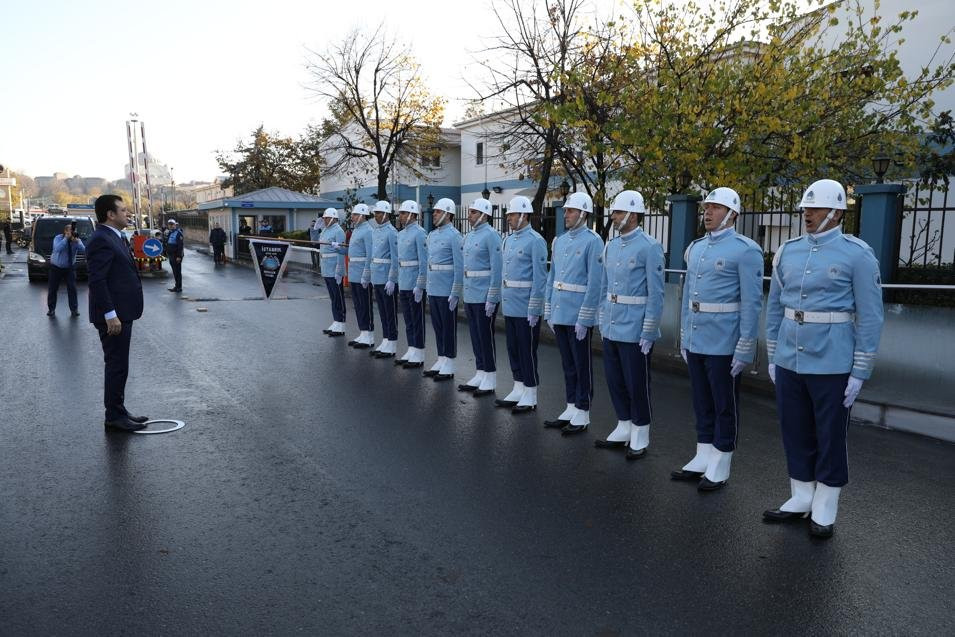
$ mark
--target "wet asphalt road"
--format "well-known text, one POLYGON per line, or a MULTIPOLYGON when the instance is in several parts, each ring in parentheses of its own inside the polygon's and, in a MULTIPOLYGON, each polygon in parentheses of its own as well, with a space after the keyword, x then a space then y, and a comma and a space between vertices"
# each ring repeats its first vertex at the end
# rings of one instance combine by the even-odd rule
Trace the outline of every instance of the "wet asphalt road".
MULTIPOLYGON (((805 526, 768 526, 760 522, 761 510, 786 500, 789 486, 772 402, 744 395, 744 417, 731 484, 721 492, 701 496, 691 484, 670 482, 669 471, 687 462, 695 445, 686 378, 656 373, 653 386, 655 423, 648 457, 628 464, 622 454, 592 447, 615 424, 598 358, 595 363, 597 389, 590 433, 569 439, 540 425, 563 407, 559 357, 553 345, 541 347, 541 413, 516 417, 454 390, 474 369, 465 325, 459 325, 459 365, 457 382, 438 384, 321 335, 331 319, 324 293, 306 274, 289 277, 287 301, 190 301, 167 292, 168 280, 145 280, 146 315, 134 324, 132 367, 126 402, 135 413, 186 420, 185 430, 156 437, 105 433, 102 428, 102 355, 96 332, 86 321, 86 286, 79 284, 83 319, 69 319, 64 289, 55 321, 45 318, 45 286, 27 284, 21 250, 0 283, 3 409, 0 418, 0 634, 508 634, 595 635, 733 633, 818 634, 952 634, 954 445, 861 426, 850 431, 850 485, 845 489, 835 537, 829 542, 811 541, 805 526)), ((185 297, 238 299, 259 294, 252 271, 230 266, 214 270, 209 258, 189 251, 184 265, 185 297)), ((502 334, 498 335, 501 396, 511 388, 502 334)))

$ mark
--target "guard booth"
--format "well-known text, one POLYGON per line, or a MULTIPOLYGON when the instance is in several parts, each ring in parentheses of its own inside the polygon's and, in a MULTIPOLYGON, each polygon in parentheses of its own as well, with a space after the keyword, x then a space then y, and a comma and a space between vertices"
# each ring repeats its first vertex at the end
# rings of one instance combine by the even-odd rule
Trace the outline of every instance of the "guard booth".
POLYGON ((239 239, 240 235, 249 236, 276 237, 282 232, 308 229, 313 219, 320 218, 324 210, 329 207, 340 208, 342 203, 277 187, 271 187, 265 189, 199 204, 198 210, 208 215, 209 231, 217 221, 225 232, 227 239, 225 254, 231 259, 250 259, 250 252, 248 239, 239 239))

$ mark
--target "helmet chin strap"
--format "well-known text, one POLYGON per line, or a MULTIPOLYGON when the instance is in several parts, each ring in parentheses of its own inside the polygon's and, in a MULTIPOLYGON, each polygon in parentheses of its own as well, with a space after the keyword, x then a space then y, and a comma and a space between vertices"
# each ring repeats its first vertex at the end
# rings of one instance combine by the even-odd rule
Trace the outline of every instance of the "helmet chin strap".
POLYGON ((581 210, 579 214, 578 220, 570 230, 575 230, 583 226, 586 222, 586 213, 581 210))
POLYGON ((444 225, 445 221, 447 218, 448 213, 444 212, 442 216, 439 219, 439 221, 436 225, 436 227, 440 227, 444 225))
POLYGON ((725 215, 723 219, 715 230, 717 232, 723 229, 728 226, 733 212, 732 210, 728 210, 727 214, 725 215))
POLYGON ((621 222, 618 228, 618 232, 624 232, 625 228, 626 228, 632 213, 628 212, 627 211, 621 222))
POLYGON ((820 225, 813 234, 818 234, 824 231, 826 227, 833 219, 837 210, 832 208, 820 225))

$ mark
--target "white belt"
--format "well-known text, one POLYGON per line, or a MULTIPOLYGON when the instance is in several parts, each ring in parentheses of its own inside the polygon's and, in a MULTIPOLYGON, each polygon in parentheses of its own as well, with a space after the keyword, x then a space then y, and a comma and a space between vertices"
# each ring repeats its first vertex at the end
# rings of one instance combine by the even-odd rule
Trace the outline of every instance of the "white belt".
POLYGON ((588 290, 586 285, 571 284, 558 281, 553 282, 553 288, 560 291, 567 291, 580 293, 584 293, 588 290))
POLYGON ((630 296, 607 293, 607 300, 612 303, 634 305, 646 305, 648 298, 647 296, 630 296))
POLYGON ((340 255, 336 254, 321 254, 321 258, 325 259, 332 258, 336 258, 340 255))
POLYGON ((429 264, 428 269, 434 271, 450 271, 454 268, 453 264, 429 264))
POLYGON ((408 260, 404 261, 399 261, 399 266, 402 267, 410 267, 419 265, 419 261, 417 260, 408 260))
POLYGON ((785 308, 785 318, 801 323, 843 323, 852 322, 854 318, 853 313, 845 312, 816 312, 797 310, 790 308, 785 308))
POLYGON ((371 263, 378 264, 389 264, 391 263, 391 259, 379 258, 373 258, 371 263))
POLYGON ((740 303, 736 302, 732 303, 704 303, 696 301, 690 301, 689 307, 693 312, 714 313, 727 313, 738 312, 740 308, 740 303))
POLYGON ((365 262, 366 261, 366 257, 361 256, 363 257, 350 257, 349 260, 350 262, 355 263, 365 262))
POLYGON ((530 281, 511 280, 503 279, 503 287, 508 288, 531 288, 534 282, 530 281))
POLYGON ((488 277, 492 274, 490 270, 485 270, 483 271, 466 271, 465 276, 469 278, 488 277))

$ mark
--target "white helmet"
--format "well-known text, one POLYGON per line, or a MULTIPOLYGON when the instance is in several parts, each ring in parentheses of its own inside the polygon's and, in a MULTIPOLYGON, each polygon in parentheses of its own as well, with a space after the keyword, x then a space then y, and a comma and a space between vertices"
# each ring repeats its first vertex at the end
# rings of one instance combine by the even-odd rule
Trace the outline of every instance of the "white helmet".
POLYGON ((509 201, 507 213, 514 213, 529 214, 533 213, 533 206, 531 200, 525 196, 516 196, 509 201))
POLYGON ((173 218, 171 218, 167 220, 166 224, 178 225, 177 221, 173 218))
POLYGON ((392 206, 391 203, 385 200, 379 200, 375 205, 372 212, 379 213, 391 214, 392 210, 392 206))
POLYGON ((339 219, 339 214, 337 209, 333 208, 327 208, 323 214, 323 218, 333 218, 337 220, 339 219))
POLYGON ((399 213, 404 212, 411 213, 416 215, 420 214, 419 206, 417 202, 413 200, 406 200, 401 203, 398 211, 399 213))
POLYGON ((454 202, 449 198, 443 198, 438 200, 435 204, 433 209, 441 211, 447 214, 455 214, 456 208, 454 202))
POLYGON ((714 203, 724 206, 734 212, 741 213, 741 204, 739 195, 735 190, 725 187, 718 187, 709 192, 702 203, 714 203))
POLYGON ((821 208, 835 210, 846 210, 847 207, 845 190, 841 184, 831 179, 822 179, 814 182, 809 186, 805 192, 799 205, 800 208, 821 208))
POLYGON ((610 208, 611 212, 620 211, 630 213, 638 213, 642 214, 646 212, 643 197, 639 192, 632 190, 625 190, 616 195, 610 208))
POLYGON ((473 210, 487 216, 492 216, 492 206, 491 202, 483 198, 479 198, 474 200, 470 206, 469 210, 473 210))
POLYGON ((585 213, 589 214, 593 212, 593 202, 591 197, 587 194, 583 192, 575 192, 569 196, 564 204, 564 208, 578 209, 585 213))
POLYGON ((366 204, 360 203, 353 207, 351 214, 356 214, 367 217, 371 214, 369 208, 366 204))

